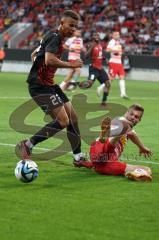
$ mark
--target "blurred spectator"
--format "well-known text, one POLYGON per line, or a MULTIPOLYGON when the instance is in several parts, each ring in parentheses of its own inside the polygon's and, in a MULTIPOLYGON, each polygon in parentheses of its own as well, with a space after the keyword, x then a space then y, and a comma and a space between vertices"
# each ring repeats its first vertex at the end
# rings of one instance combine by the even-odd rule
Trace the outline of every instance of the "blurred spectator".
POLYGON ((10 36, 8 32, 6 32, 3 34, 4 46, 3 44, 4 48, 8 48, 8 43, 11 37, 10 36))
POLYGON ((5 52, 3 48, 0 48, 0 72, 1 72, 3 61, 5 57, 5 52))
POLYGON ((128 0, 75 0, 47 0, 28 0, 24 1, 6 0, 0 0, 0 33, 7 29, 10 25, 18 21, 23 22, 32 22, 34 27, 34 31, 25 41, 21 42, 19 47, 24 48, 31 48, 36 47, 41 37, 47 32, 49 28, 55 29, 58 25, 59 18, 64 10, 69 8, 78 12, 81 17, 80 26, 83 30, 82 33, 85 45, 92 41, 92 36, 94 32, 99 32, 101 41, 103 41, 102 46, 107 45, 110 33, 114 31, 119 31, 121 35, 122 44, 126 45, 127 51, 132 51, 139 54, 148 53, 152 53, 159 45, 159 0, 140 0, 136 1, 128 0))
POLYGON ((157 57, 159 57, 159 48, 158 48, 154 50, 153 55, 157 57))
POLYGON ((130 61, 129 57, 126 55, 124 57, 123 55, 122 63, 123 61, 123 65, 126 75, 130 72, 131 68, 130 61))

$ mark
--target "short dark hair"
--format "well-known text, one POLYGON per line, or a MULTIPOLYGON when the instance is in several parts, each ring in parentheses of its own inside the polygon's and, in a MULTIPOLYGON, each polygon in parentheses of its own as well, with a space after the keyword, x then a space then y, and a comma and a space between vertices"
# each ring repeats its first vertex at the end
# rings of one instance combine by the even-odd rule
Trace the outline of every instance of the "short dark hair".
POLYGON ((128 109, 129 110, 133 109, 137 111, 142 111, 140 112, 144 113, 144 108, 139 104, 135 104, 131 105, 128 109))
POLYGON ((70 10, 66 10, 65 12, 64 10, 63 17, 70 17, 74 19, 75 20, 79 20, 80 18, 80 16, 74 11, 70 10))

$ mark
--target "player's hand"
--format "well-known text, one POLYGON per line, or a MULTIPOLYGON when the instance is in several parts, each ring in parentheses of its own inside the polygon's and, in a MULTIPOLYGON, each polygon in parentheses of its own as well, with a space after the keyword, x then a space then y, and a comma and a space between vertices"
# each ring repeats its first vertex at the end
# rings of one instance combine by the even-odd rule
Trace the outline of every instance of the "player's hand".
POLYGON ((81 68, 83 65, 83 61, 79 59, 80 60, 76 60, 73 62, 71 62, 71 68, 81 68))
POLYGON ((148 148, 144 146, 145 147, 140 148, 139 153, 140 157, 142 154, 145 158, 153 156, 152 155, 152 151, 148 148))

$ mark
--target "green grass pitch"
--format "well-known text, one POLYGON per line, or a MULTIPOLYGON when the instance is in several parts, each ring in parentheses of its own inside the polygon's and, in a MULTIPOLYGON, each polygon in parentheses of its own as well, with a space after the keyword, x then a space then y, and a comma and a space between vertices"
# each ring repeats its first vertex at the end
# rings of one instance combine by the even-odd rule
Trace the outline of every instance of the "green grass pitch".
MULTIPOLYGON (((101 176, 96 174, 91 170, 74 168, 72 164, 72 157, 70 153, 45 161, 39 160, 37 163, 39 167, 39 176, 36 181, 29 184, 25 184, 17 181, 14 175, 14 168, 18 160, 14 153, 14 145, 20 140, 30 136, 29 133, 21 133, 17 132, 10 127, 9 122, 10 117, 13 111, 22 104, 28 101, 29 97, 25 80, 26 74, 0 73, 0 122, 1 120, 0 129, 0 240, 29 240, 33 239, 44 240, 114 240, 118 239, 127 240, 134 240, 139 239, 148 240, 152 239, 157 240, 159 235, 159 152, 158 135, 159 103, 158 83, 138 81, 131 81, 127 80, 127 91, 131 99, 127 100, 120 99, 119 95, 118 80, 113 82, 109 98, 109 103, 114 103, 121 104, 126 107, 133 103, 141 103, 145 108, 145 113, 142 122, 135 128, 146 146, 150 147, 153 151, 153 155, 151 160, 138 157, 138 149, 132 143, 128 143, 122 159, 126 158, 129 163, 136 164, 144 164, 151 167, 153 172, 153 179, 152 183, 141 183, 129 181, 123 177, 119 177, 101 176)), ((92 139, 91 131, 89 131, 88 120, 98 117, 102 119, 106 111, 97 104, 101 101, 96 95, 95 89, 98 84, 96 82, 92 89, 83 91, 78 89, 74 92, 68 92, 68 96, 72 99, 78 94, 82 93, 87 96, 88 103, 97 105, 96 110, 87 114, 86 119, 81 118, 82 112, 85 107, 82 101, 75 107, 79 117, 80 126, 83 136, 82 147, 85 152, 88 152, 89 147, 87 143, 92 139)), ((42 110, 36 109, 26 118, 26 123, 38 126, 45 125, 42 110)), ((35 151, 39 156, 47 149, 51 149, 61 144, 60 138, 55 138, 41 143, 35 151)), ((62 77, 56 77, 58 81, 62 81, 62 77)), ((94 129, 98 130, 97 125, 94 129)))

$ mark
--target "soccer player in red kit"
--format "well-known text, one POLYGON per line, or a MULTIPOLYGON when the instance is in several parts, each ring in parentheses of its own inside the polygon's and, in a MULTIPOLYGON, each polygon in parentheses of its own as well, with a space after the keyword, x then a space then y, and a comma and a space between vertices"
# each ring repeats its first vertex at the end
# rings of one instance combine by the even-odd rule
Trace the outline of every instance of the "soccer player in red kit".
POLYGON ((108 43, 106 51, 110 52, 110 56, 111 54, 108 64, 108 71, 110 79, 112 80, 117 76, 115 75, 119 76, 120 80, 119 79, 120 94, 122 98, 127 99, 128 99, 128 97, 126 93, 125 80, 125 73, 124 68, 123 66, 121 56, 122 58, 122 47, 120 43, 120 36, 119 32, 115 31, 112 35, 112 38, 108 43))
MULTIPOLYGON (((78 29, 74 32, 74 36, 70 38, 69 37, 65 43, 64 42, 64 47, 68 52, 68 61, 73 62, 78 59, 78 60, 81 59, 81 52, 85 52, 86 50, 83 44, 83 40, 81 36, 81 31, 82 30, 78 29)), ((73 68, 75 69, 70 69, 64 80, 64 81, 61 82, 60 87, 63 91, 67 90, 70 87, 76 87, 78 83, 78 80, 80 76, 81 70, 81 68, 73 68)))
POLYGON ((97 88, 97 92, 99 96, 101 92, 103 92, 103 96, 101 105, 106 105, 107 97, 109 92, 110 84, 109 78, 106 72, 103 67, 103 50, 101 45, 100 42, 99 34, 97 33, 96 32, 93 36, 93 40, 92 44, 89 48, 86 54, 86 56, 90 56, 91 62, 90 66, 89 67, 89 73, 88 80, 84 82, 83 82, 78 86, 85 88, 90 88, 93 84, 96 79, 100 82, 101 85, 97 88))
MULTIPOLYGON (((108 117, 103 120, 101 126, 102 130, 99 137, 96 141, 91 144, 90 151, 90 157, 91 161, 89 167, 90 168, 92 167, 97 173, 107 175, 123 175, 133 180, 140 181, 151 181, 152 177, 151 176, 151 170, 149 167, 137 165, 133 165, 118 161, 124 149, 126 143, 129 138, 134 144, 138 146, 140 155, 142 154, 146 157, 151 157, 151 150, 144 145, 139 138, 134 130, 131 129, 140 122, 144 111, 143 107, 137 104, 133 104, 135 105, 130 106, 126 113, 124 117, 118 119, 122 127, 121 132, 117 135, 113 137, 113 131, 111 128, 111 119, 108 117)), ((112 123, 113 125, 113 120, 112 123)))
POLYGON ((75 11, 68 10, 63 13, 61 20, 60 25, 56 31, 49 31, 44 37, 41 41, 40 45, 32 54, 33 64, 27 79, 28 86, 29 92, 31 96, 34 100, 41 108, 45 113, 51 115, 52 121, 46 125, 29 139, 28 140, 24 140, 17 144, 16 148, 16 152, 18 156, 22 159, 31 159, 31 151, 34 146, 43 141, 44 141, 53 136, 58 132, 67 127, 67 136, 71 146, 74 157, 74 165, 83 166, 85 159, 81 150, 81 143, 80 132, 78 127, 78 123, 77 116, 73 107, 66 95, 62 91, 60 87, 55 83, 54 75, 58 67, 59 68, 79 68, 83 66, 82 60, 78 59, 73 62, 69 62, 61 61, 60 57, 62 53, 63 47, 63 42, 66 37, 71 37, 78 26, 79 16, 75 11))

